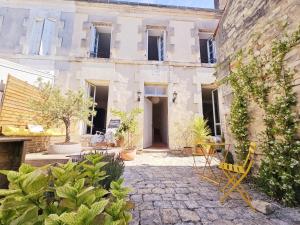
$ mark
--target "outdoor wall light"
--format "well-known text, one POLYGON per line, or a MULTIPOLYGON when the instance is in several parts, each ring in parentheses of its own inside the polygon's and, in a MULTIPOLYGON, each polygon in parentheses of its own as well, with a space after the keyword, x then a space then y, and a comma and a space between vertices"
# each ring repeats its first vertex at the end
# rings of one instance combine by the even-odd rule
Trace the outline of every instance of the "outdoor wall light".
POLYGON ((178 95, 176 91, 174 91, 173 94, 173 99, 172 100, 174 104, 177 98, 177 94, 178 95))
POLYGON ((137 101, 140 102, 141 98, 141 91, 137 91, 137 101))

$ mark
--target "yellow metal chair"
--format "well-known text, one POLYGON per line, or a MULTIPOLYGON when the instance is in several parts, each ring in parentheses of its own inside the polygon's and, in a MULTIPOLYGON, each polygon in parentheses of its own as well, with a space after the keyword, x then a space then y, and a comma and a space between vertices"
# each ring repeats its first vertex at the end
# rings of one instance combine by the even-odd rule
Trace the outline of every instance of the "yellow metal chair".
MULTIPOLYGON (((253 165, 254 161, 254 153, 256 149, 256 143, 252 142, 250 144, 248 153, 243 165, 232 164, 226 163, 224 162, 220 163, 219 167, 224 173, 228 180, 227 184, 222 188, 223 196, 219 199, 222 204, 229 196, 234 190, 237 190, 240 194, 244 201, 253 209, 255 209, 254 208, 251 203, 252 200, 250 196, 242 186, 241 183, 247 176, 251 169, 253 165)), ((226 160, 226 155, 225 158, 226 160)))

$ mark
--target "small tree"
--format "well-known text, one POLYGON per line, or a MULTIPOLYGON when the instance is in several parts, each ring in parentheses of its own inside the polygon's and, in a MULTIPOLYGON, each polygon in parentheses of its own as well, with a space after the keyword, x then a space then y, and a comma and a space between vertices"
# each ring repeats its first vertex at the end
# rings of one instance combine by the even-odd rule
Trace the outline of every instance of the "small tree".
POLYGON ((135 108, 128 112, 117 110, 111 110, 112 114, 115 116, 119 117, 121 121, 120 127, 118 129, 117 133, 123 135, 124 139, 124 148, 129 150, 134 149, 135 145, 136 136, 138 129, 138 122, 137 117, 141 112, 142 114, 142 110, 138 108, 135 108))
POLYGON ((40 96, 37 100, 33 100, 32 105, 33 109, 37 112, 36 120, 41 124, 45 125, 48 127, 55 125, 60 125, 63 123, 65 126, 66 134, 65 139, 65 143, 70 143, 70 129, 72 121, 81 120, 89 124, 90 123, 89 118, 97 113, 93 109, 94 103, 92 98, 87 98, 82 90, 76 91, 69 90, 65 93, 62 93, 58 87, 54 87, 49 84, 40 83, 40 96))

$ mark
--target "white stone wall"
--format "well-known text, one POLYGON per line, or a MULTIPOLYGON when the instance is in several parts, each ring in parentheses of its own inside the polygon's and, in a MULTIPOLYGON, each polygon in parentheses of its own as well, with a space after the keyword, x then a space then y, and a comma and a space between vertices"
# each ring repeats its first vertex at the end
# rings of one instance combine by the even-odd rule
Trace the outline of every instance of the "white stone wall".
MULTIPOLYGON (((113 4, 93 3, 81 1, 69 1, 57 0, 49 1, 29 0, 25 2, 21 0, 0 0, 0 57, 7 58, 13 61, 39 69, 52 72, 55 76, 55 84, 66 90, 84 88, 87 81, 94 83, 105 83, 109 85, 108 109, 107 122, 111 119, 110 109, 115 108, 129 110, 135 107, 144 107, 144 84, 165 84, 168 88, 168 120, 169 142, 170 149, 182 146, 180 135, 181 127, 186 125, 188 121, 195 114, 202 114, 201 84, 208 84, 214 81, 214 68, 203 67, 200 62, 200 56, 198 38, 198 29, 204 29, 215 30, 221 13, 213 10, 190 10, 113 4), (36 16, 43 18, 51 17, 56 19, 55 37, 53 39, 51 49, 51 55, 43 56, 29 54, 30 37, 33 21, 36 16), (108 22, 112 24, 111 59, 89 58, 90 28, 93 22, 108 22), (153 62, 147 61, 146 48, 146 25, 163 26, 166 30, 167 50, 165 62, 153 62), (175 103, 171 102, 174 90, 179 94, 175 103), (138 103, 136 94, 138 90, 142 91, 141 101, 138 103), (12 12, 18 12, 16 18, 9 16, 12 12), (6 18, 11 20, 11 27, 7 26, 6 18), (180 128, 174 125, 181 122, 180 128), (3 45, 3 41, 9 42, 3 45), (14 42, 9 44, 10 39, 14 42)), ((140 117, 141 137, 143 133, 143 114, 140 117)))

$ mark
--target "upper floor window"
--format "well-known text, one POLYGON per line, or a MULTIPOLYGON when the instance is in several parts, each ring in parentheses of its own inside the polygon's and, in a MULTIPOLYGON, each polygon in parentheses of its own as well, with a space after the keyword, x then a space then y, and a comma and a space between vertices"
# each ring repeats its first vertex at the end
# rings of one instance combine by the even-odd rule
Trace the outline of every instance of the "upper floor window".
POLYGON ((158 29, 152 28, 154 29, 147 29, 147 52, 148 60, 163 61, 165 60, 166 46, 166 31, 163 29, 158 29))
POLYGON ((51 53, 51 45, 55 30, 55 19, 51 19, 50 18, 46 19, 39 19, 35 20, 33 26, 31 39, 30 44, 30 53, 36 55, 50 55, 51 53))
POLYGON ((90 50, 90 57, 105 58, 110 58, 111 40, 111 26, 109 25, 94 25, 91 27, 91 31, 90 50))
POLYGON ((216 55, 215 42, 212 38, 206 39, 201 39, 200 37, 200 53, 201 63, 216 63, 216 55))

